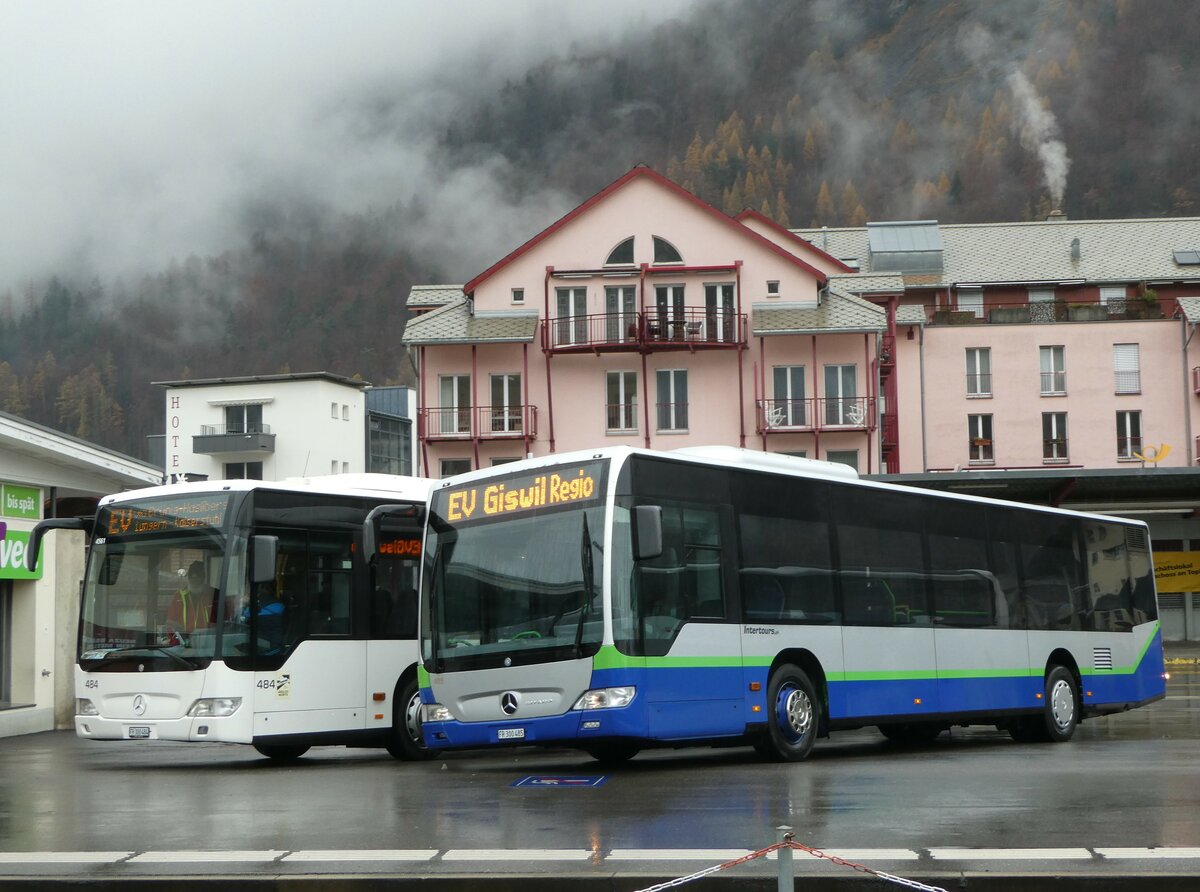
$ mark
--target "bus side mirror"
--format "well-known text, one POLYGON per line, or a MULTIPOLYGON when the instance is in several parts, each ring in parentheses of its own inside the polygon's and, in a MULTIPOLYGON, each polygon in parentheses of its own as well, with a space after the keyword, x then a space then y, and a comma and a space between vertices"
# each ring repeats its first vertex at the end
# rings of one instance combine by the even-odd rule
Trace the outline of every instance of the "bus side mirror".
POLYGON ((639 505, 634 508, 632 518, 633 555, 635 562, 659 557, 663 553, 662 508, 656 505, 639 505))
POLYGON ((25 566, 30 573, 35 572, 42 542, 47 532, 54 529, 82 530, 90 537, 94 517, 73 517, 71 518, 53 518, 45 519, 36 524, 30 535, 25 554, 25 566))
POLYGON ((363 522, 363 561, 369 565, 378 556, 381 544, 390 542, 400 536, 407 542, 411 542, 416 550, 405 555, 411 557, 418 557, 424 518, 424 509, 420 505, 387 504, 377 506, 370 511, 363 522))
POLYGON ((278 546, 278 537, 271 535, 253 535, 252 540, 252 584, 273 582, 276 577, 276 562, 278 546))

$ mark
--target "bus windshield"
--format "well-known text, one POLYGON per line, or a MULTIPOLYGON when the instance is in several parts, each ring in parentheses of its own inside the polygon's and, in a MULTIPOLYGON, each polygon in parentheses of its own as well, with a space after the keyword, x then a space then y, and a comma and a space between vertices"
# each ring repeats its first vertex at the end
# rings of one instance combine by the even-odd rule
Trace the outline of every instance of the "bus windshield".
POLYGON ((221 588, 226 563, 227 523, 230 495, 210 495, 175 497, 101 507, 83 593, 79 659, 84 667, 117 661, 123 657, 134 658, 153 669, 180 670, 197 668, 215 656, 219 621, 227 612, 221 588))
POLYGON ((606 518, 602 485, 607 463, 591 463, 583 468, 573 467, 445 489, 434 495, 426 548, 422 633, 423 655, 428 665, 482 668, 499 665, 516 665, 589 656, 598 651, 603 631, 602 587, 603 540, 606 518))

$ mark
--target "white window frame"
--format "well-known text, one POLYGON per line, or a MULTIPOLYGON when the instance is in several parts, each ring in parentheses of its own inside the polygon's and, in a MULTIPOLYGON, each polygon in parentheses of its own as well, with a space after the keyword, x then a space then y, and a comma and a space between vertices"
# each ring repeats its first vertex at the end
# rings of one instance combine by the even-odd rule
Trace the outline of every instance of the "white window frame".
POLYGON ((779 298, 781 295, 779 280, 766 280, 766 298, 779 298))
POLYGON ((1136 343, 1118 343, 1113 345, 1114 393, 1118 395, 1141 394, 1140 368, 1140 345, 1136 343))
POLYGON ((1069 461, 1067 425, 1067 412, 1047 412, 1042 414, 1043 463, 1050 464, 1059 464, 1069 461))
POLYGON ((514 305, 523 305, 525 302, 525 288, 511 288, 511 303, 514 305))
POLYGON ((993 416, 987 413, 968 415, 969 456, 969 463, 973 465, 995 465, 995 452, 993 416), (987 443, 976 443, 985 439, 987 443))
POLYGON ((990 358, 990 347, 965 348, 966 370, 966 394, 968 398, 989 398, 993 397, 992 386, 992 376, 990 358))
POLYGON ((560 287, 555 289, 555 300, 556 318, 555 322, 556 336, 556 346, 567 346, 588 343, 587 287, 560 287))
POLYGON ((1040 382, 1040 395, 1045 396, 1066 396, 1065 346, 1061 345, 1039 346, 1040 382))
POLYGON ((467 471, 471 470, 471 459, 467 458, 443 458, 439 460, 439 473, 441 480, 459 473, 463 473, 466 471, 447 470, 447 465, 454 463, 465 463, 467 471))
POLYGON ((1135 452, 1141 452, 1142 427, 1141 420, 1141 410, 1117 410, 1116 415, 1117 439, 1117 461, 1140 461, 1135 452), (1137 447, 1133 445, 1137 440, 1137 447))
POLYGON ((688 429, 688 393, 689 389, 688 369, 656 369, 656 412, 657 432, 662 433, 686 433, 688 429), (678 398, 681 388, 685 398, 680 402, 678 398), (661 399, 665 393, 668 399, 661 399))
POLYGON ((607 433, 625 435, 638 432, 637 408, 637 371, 620 370, 605 372, 605 421, 607 433), (614 383, 618 402, 613 404, 609 400, 614 383), (612 425, 615 419, 617 426, 612 425))
POLYGON ((984 314, 984 297, 982 287, 959 287, 956 294, 957 310, 961 312, 972 312, 978 318, 982 318, 984 314))
POLYGON ((767 427, 805 427, 809 421, 806 395, 807 387, 807 379, 806 366, 800 365, 780 365, 772 367, 773 398, 767 410, 767 427))
POLYGON ((491 432, 521 433, 523 425, 521 373, 494 373, 489 376, 490 417, 491 432), (497 400, 497 387, 499 387, 499 400, 497 400))
POLYGON ((471 378, 470 374, 448 374, 439 376, 439 410, 437 414, 437 434, 469 434, 471 430, 471 413, 470 398, 471 378))

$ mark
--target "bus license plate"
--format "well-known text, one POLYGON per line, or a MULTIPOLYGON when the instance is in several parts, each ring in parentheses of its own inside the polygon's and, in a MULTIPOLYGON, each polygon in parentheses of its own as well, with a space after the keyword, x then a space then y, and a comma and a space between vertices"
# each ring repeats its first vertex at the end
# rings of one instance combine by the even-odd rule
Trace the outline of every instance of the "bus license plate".
POLYGON ((151 728, 148 726, 129 726, 127 729, 127 739, 149 739, 151 736, 151 728))
POLYGON ((525 736, 525 728, 507 728, 498 730, 497 735, 499 740, 504 740, 523 739, 525 736))

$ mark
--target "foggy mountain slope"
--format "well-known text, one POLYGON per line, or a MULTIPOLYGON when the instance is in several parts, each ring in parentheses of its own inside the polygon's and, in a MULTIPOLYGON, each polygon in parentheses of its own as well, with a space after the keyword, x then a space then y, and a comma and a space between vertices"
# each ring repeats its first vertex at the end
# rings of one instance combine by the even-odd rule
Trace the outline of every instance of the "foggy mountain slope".
MULTIPOLYGON (((412 371, 400 349, 404 298, 414 282, 463 282, 639 162, 650 164, 730 214, 751 206, 791 226, 860 224, 870 220, 929 218, 957 222, 1036 218, 1056 206, 1079 218, 1200 214, 1199 109, 1192 100, 1200 50, 1200 24, 1184 0, 940 0, 810 0, 696 0, 654 17, 616 21, 610 31, 529 29, 535 49, 499 44, 482 53, 470 42, 444 50, 435 67, 332 84, 311 106, 293 114, 297 149, 238 165, 229 193, 220 195, 220 240, 206 236, 182 253, 147 253, 137 274, 69 262, 0 283, 0 408, 140 456, 145 435, 162 427, 161 393, 152 380, 326 369, 383 384, 407 381, 412 371)), ((99 220, 85 256, 104 256, 103 221, 99 220)), ((129 232, 120 247, 153 241, 148 228, 129 232)))

